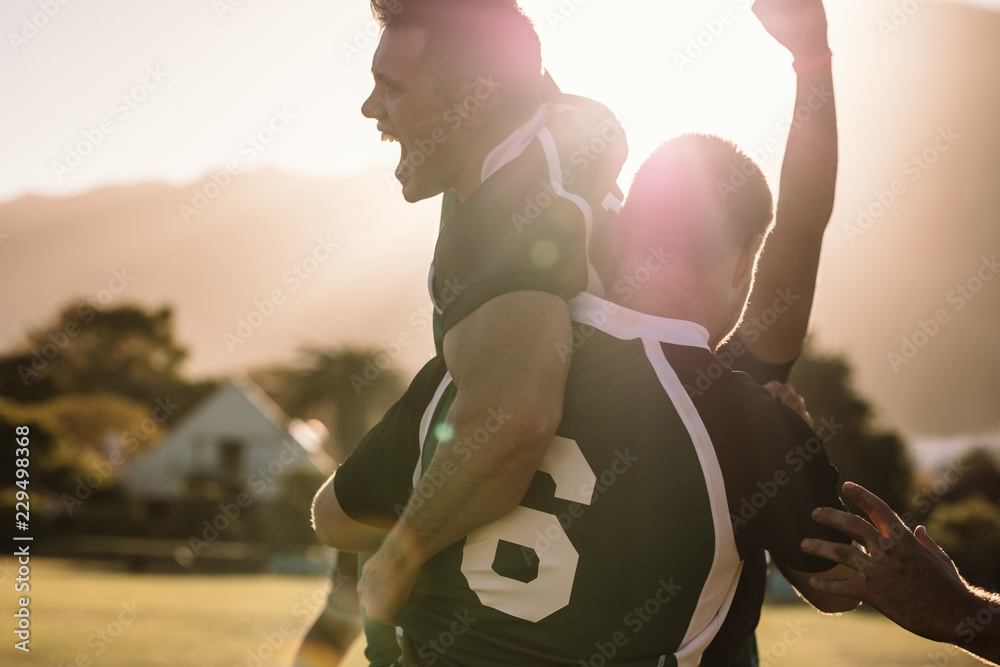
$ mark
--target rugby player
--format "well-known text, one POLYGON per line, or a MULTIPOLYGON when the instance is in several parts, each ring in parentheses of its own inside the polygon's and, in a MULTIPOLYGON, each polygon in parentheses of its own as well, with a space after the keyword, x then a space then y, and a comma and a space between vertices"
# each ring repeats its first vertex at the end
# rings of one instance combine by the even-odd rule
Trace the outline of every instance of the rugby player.
MULTIPOLYGON (((406 198, 413 201, 448 189, 442 219, 446 221, 434 266, 455 268, 456 273, 436 270, 433 278, 447 338, 444 347, 449 366, 462 390, 448 417, 461 443, 501 404, 512 417, 490 437, 490 446, 466 463, 446 443, 432 460, 430 480, 456 468, 442 491, 426 485, 418 495, 432 497, 418 508, 407 507, 399 525, 366 572, 366 603, 379 617, 388 618, 404 603, 420 563, 438 550, 517 505, 542 455, 561 410, 567 356, 550 353, 569 339, 569 320, 565 300, 583 288, 598 294, 611 284, 607 258, 608 215, 618 207, 614 180, 626 152, 624 137, 608 110, 589 101, 563 95, 537 72, 537 40, 518 27, 506 32, 500 55, 490 37, 506 2, 444 2, 428 0, 418 4, 375 2, 373 8, 386 25, 373 68, 377 86, 363 109, 389 137, 402 140, 398 173, 406 198), (531 64, 503 77, 510 51, 521 48, 533 55, 511 61, 531 64), (538 76, 539 97, 524 92, 538 76), (485 231, 496 235, 483 242, 475 236, 485 231), (539 128, 539 111, 547 115, 539 128)), ((823 11, 819 1, 774 0, 754 7, 770 31, 793 52, 799 66, 797 114, 789 135, 778 213, 779 226, 759 278, 765 298, 751 303, 747 332, 723 353, 723 360, 751 371, 759 381, 784 377, 800 349, 808 319, 821 237, 830 213, 836 167, 836 126, 823 11)), ((743 174, 732 173, 719 186, 739 189, 743 174)))
MULTIPOLYGON (((696 379, 721 363, 711 352, 727 339, 743 315, 759 253, 772 219, 772 199, 762 172, 732 145, 711 136, 685 136, 664 144, 639 170, 616 227, 617 269, 613 284, 626 284, 645 268, 648 276, 642 286, 604 299, 585 293, 573 300, 572 362, 561 423, 527 493, 513 512, 452 544, 424 564, 409 602, 395 618, 403 629, 403 665, 565 665, 619 663, 634 665, 728 665, 735 660, 754 627, 760 604, 751 597, 736 597, 743 565, 765 549, 799 591, 818 608, 831 613, 853 609, 857 601, 817 591, 807 575, 842 578, 854 574, 850 568, 804 554, 799 543, 805 537, 847 544, 851 540, 812 521, 814 506, 840 508, 835 475, 817 434, 794 412, 745 375, 726 370, 701 391, 688 393, 696 379), (724 199, 714 185, 735 166, 749 181, 724 199), (729 618, 744 634, 712 644, 729 618)), ((435 448, 455 437, 445 416, 459 393, 440 358, 424 367, 397 410, 405 427, 370 433, 316 499, 317 532, 331 547, 362 552, 379 547, 404 503, 417 506, 426 499, 410 492, 420 479, 427 479, 435 448)), ((471 461, 486 440, 478 436, 456 443, 456 451, 471 461)), ((498 409, 484 431, 500 428, 505 417, 498 409)), ((428 480, 443 489, 447 477, 428 480)))
MULTIPOLYGON (((422 562, 459 538, 511 510, 523 495, 560 418, 568 357, 551 353, 569 339, 569 314, 565 301, 583 289, 600 295, 607 282, 596 278, 599 252, 586 252, 588 240, 608 237, 607 212, 617 208, 614 181, 624 157, 625 141, 604 141, 604 153, 592 151, 576 170, 578 153, 618 123, 604 110, 589 114, 561 101, 541 105, 540 51, 532 27, 509 0, 393 2, 373 1, 373 9, 386 26, 373 62, 376 86, 362 109, 389 136, 401 140, 401 159, 397 171, 406 199, 413 201, 451 190, 461 203, 444 224, 435 253, 432 287, 443 325, 443 355, 460 392, 448 415, 458 442, 471 435, 501 405, 511 416, 478 457, 465 462, 447 442, 430 463, 430 472, 460 468, 419 510, 406 507, 395 530, 365 568, 365 606, 378 618, 389 618, 405 603, 406 581, 412 581, 422 562), (440 121, 455 113, 463 120, 442 138, 440 121), (424 151, 427 136, 438 148, 424 151)), ((831 210, 836 169, 836 126, 825 16, 820 0, 765 0, 754 7, 767 29, 794 53, 799 73, 796 110, 783 171, 775 245, 762 267, 761 286, 764 296, 748 315, 753 326, 733 347, 733 356, 752 357, 785 373, 801 348, 808 320, 822 235, 831 210)), ((741 185, 734 173, 718 184, 724 196, 741 185)))

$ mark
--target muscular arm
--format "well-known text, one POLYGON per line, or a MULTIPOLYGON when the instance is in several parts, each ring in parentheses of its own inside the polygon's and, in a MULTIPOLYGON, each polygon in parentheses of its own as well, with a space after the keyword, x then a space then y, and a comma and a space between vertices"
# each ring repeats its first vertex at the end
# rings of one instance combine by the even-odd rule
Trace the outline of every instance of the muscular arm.
POLYGON ((453 439, 441 442, 413 495, 423 502, 408 505, 374 558, 367 565, 361 582, 362 600, 371 618, 388 621, 402 608, 419 567, 441 550, 476 529, 507 514, 522 499, 560 422, 570 354, 559 354, 560 343, 570 350, 570 315, 565 301, 548 293, 522 291, 505 294, 481 306, 449 330, 444 339, 444 354, 458 390, 447 419, 455 429, 453 439))
POLYGON ((387 528, 380 528, 356 521, 345 513, 336 496, 334 484, 335 475, 330 477, 317 493, 314 499, 312 510, 312 523, 317 536, 324 544, 347 552, 372 553, 376 551, 388 533, 387 528))
POLYGON ((447 420, 455 427, 455 438, 440 445, 427 472, 457 469, 446 485, 436 491, 418 511, 408 507, 400 518, 419 557, 423 561, 472 531, 507 514, 522 499, 561 421, 565 385, 569 367, 569 357, 558 353, 559 342, 569 349, 570 319, 568 306, 558 297, 543 292, 514 292, 491 300, 450 330, 444 340, 444 355, 458 391, 447 420), (488 441, 480 443, 483 428, 490 434, 488 441), (504 421, 495 432, 489 433, 498 421, 504 421))
MULTIPOLYGON (((760 261, 754 290, 742 327, 736 334, 759 361, 774 364, 788 363, 799 354, 806 334, 814 295, 823 235, 832 212, 838 161, 837 121, 830 62, 797 76, 796 101, 782 168, 775 224, 760 261)), ((807 63, 828 50, 826 17, 820 0, 759 0, 753 7, 765 28, 792 53, 797 64, 807 63)))

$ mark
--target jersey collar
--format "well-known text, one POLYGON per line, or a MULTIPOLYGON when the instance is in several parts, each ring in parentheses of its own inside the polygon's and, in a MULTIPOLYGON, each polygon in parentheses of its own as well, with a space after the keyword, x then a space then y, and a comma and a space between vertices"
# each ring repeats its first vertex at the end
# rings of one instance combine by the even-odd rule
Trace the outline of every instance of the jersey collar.
POLYGON ((484 160, 481 175, 481 180, 484 184, 487 179, 504 166, 522 154, 527 148, 545 124, 549 113, 549 105, 544 103, 530 119, 512 132, 509 136, 490 152, 484 160))
POLYGON ((572 319, 577 322, 591 326, 621 340, 650 339, 665 343, 703 348, 709 351, 709 332, 705 327, 694 322, 660 317, 632 310, 588 293, 581 293, 569 302, 572 319))

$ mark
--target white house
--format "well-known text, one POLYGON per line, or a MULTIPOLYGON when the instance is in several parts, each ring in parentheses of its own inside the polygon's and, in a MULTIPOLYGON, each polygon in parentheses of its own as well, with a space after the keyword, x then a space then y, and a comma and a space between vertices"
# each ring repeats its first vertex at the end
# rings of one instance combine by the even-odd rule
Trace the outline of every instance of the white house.
POLYGON ((269 501, 279 496, 281 475, 297 471, 331 473, 335 463, 322 449, 321 436, 305 423, 291 420, 258 386, 245 378, 228 382, 195 408, 154 448, 135 457, 120 477, 120 482, 133 498, 143 501, 172 501, 208 484, 223 489, 226 494, 245 491, 258 500, 269 501))

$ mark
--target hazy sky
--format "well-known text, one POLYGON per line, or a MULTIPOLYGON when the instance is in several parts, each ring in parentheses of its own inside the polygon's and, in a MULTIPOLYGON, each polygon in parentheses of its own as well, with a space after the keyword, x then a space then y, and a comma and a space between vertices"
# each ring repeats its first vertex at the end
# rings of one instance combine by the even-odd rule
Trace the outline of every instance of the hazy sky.
MULTIPOLYGON (((437 201, 405 205, 392 175, 400 149, 379 142, 374 123, 358 111, 371 87, 370 64, 378 36, 366 0, 2 0, 0 12, 0 203, 30 193, 60 197, 109 185, 163 181, 189 189, 213 170, 235 161, 243 171, 274 169, 318 178, 277 179, 304 197, 281 195, 248 230, 238 201, 217 207, 215 225, 181 225, 171 202, 164 221, 140 207, 97 212, 78 209, 76 201, 45 203, 51 231, 24 205, 16 219, 0 219, 0 242, 31 225, 31 233, 4 242, 0 266, 7 286, 0 338, 5 347, 19 342, 25 329, 45 326, 59 302, 100 291, 122 263, 145 271, 127 297, 144 304, 176 304, 180 339, 194 344, 190 372, 220 374, 289 358, 299 344, 342 341, 381 345, 409 326, 409 314, 426 308, 425 277, 437 226, 437 201), (287 309, 236 355, 219 346, 236 321, 313 238, 306 230, 335 232, 349 251, 287 309), (274 226, 288 223, 298 232, 275 244, 274 226), (239 252, 218 253, 235 240, 239 252), (364 298, 351 287, 364 284, 364 298)), ((936 301, 980 264, 980 245, 934 248, 937 216, 945 215, 955 185, 981 178, 990 155, 991 121, 963 111, 994 99, 962 84, 986 60, 962 50, 962 35, 935 35, 943 13, 926 9, 937 0, 827 0, 842 139, 838 203, 826 242, 813 328, 821 348, 849 352, 862 387, 887 406, 890 419, 920 421, 920 432, 941 432, 923 406, 922 385, 887 370, 886 353, 935 311, 936 301), (841 233, 872 200, 872 191, 896 179, 912 151, 961 118, 960 134, 983 138, 959 144, 926 181, 856 246, 841 233), (885 278, 885 257, 910 259, 885 278), (877 324, 858 341, 858 319, 877 324), (905 232, 915 224, 925 224, 923 236, 905 232), (907 103, 926 108, 909 116, 907 103), (950 108, 950 90, 963 112, 950 108)), ((541 33, 546 64, 564 90, 606 102, 627 128, 631 155, 620 180, 625 188, 644 157, 664 139, 685 131, 713 132, 734 139, 760 161, 776 190, 782 151, 760 153, 763 146, 783 147, 794 94, 791 57, 765 33, 749 11, 749 0, 521 0, 541 33)), ((978 424, 995 423, 996 371, 973 355, 957 352, 993 344, 996 307, 984 296, 919 359, 932 390, 962 393, 967 379, 981 383, 983 400, 957 402, 948 409, 953 431, 966 415, 978 424)), ((966 202, 961 233, 993 252, 991 199, 981 195, 966 202)), ((412 372, 431 352, 410 347, 412 372)), ((1000 12, 1000 0, 968 1, 1000 12)))
MULTIPOLYGON (((345 175, 375 166, 391 174, 399 149, 378 143, 373 124, 357 111, 371 84, 369 69, 376 31, 365 0, 177 0, 152 3, 129 0, 4 0, 0 12, 0 84, 5 103, 0 108, 0 202, 31 192, 55 196, 83 192, 106 184, 148 181, 190 182, 236 158, 249 170, 265 166, 318 175, 345 175), (271 143, 255 148, 245 143, 277 118, 288 118, 271 143)), ((624 172, 623 185, 642 159, 660 140, 682 131, 703 130, 721 133, 751 147, 762 144, 791 106, 793 79, 788 54, 770 40, 749 13, 749 0, 714 0, 707 2, 615 0, 523 0, 522 5, 536 21, 545 47, 546 64, 566 91, 589 95, 612 105, 629 132, 632 157, 624 172), (727 90, 737 94, 754 89, 764 103, 742 110, 727 105, 727 90), (700 52, 689 49, 695 39, 709 45, 700 52)), ((851 20, 860 5, 880 0, 831 0, 827 3, 833 33, 880 29, 868 19, 863 26, 851 20)), ((886 20, 892 16, 893 2, 883 2, 886 20)), ((1000 7, 1000 0, 980 0, 974 3, 1000 7)))

